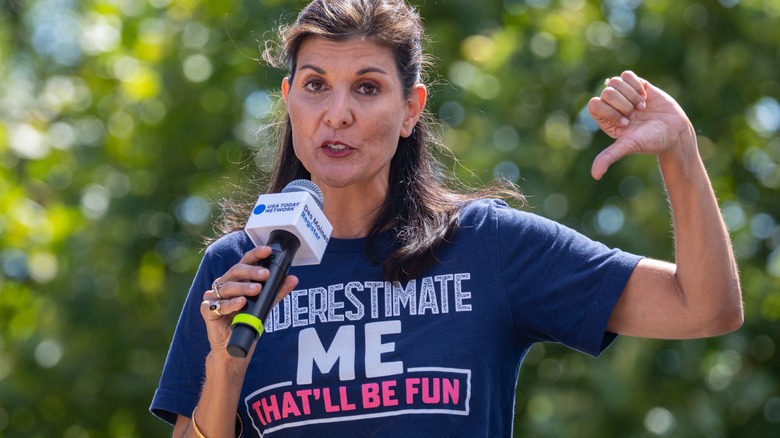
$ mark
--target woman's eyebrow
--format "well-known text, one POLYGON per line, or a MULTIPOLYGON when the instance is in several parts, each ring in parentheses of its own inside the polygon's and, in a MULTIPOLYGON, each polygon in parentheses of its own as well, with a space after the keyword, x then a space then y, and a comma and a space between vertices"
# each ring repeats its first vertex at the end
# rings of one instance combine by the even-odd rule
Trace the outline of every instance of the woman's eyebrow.
MULTIPOLYGON (((386 75, 388 74, 384 69, 377 67, 367 67, 357 71, 357 75, 361 75, 373 72, 386 75)), ((298 70, 310 69, 320 74, 324 74, 327 72, 321 68, 311 64, 304 64, 299 66, 298 70)))
POLYGON ((305 64, 300 66, 299 66, 298 70, 310 69, 320 74, 325 74, 325 70, 321 68, 311 64, 305 64))
POLYGON ((362 69, 357 72, 359 76, 360 75, 373 72, 382 74, 386 75, 388 74, 384 69, 377 67, 368 67, 362 69))

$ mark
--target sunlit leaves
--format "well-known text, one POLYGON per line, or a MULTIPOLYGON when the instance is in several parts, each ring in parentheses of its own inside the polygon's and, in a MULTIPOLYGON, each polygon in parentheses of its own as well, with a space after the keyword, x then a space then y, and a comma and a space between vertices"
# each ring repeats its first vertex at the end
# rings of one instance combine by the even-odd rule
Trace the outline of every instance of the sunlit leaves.
MULTIPOLYGON (((282 73, 258 64, 259 49, 275 25, 291 17, 304 1, 106 0, 0 1, 0 436, 165 436, 170 430, 145 412, 178 314, 218 207, 214 202, 255 172, 252 149, 266 150, 263 127, 276 106, 282 73)), ((780 3, 776 0, 725 0, 702 2, 659 0, 498 0, 415 2, 428 22, 436 68, 432 75, 430 110, 440 123, 444 141, 459 161, 443 158, 462 180, 473 184, 500 177, 517 183, 527 195, 529 208, 613 245, 654 257, 673 257, 668 208, 653 157, 629 157, 612 167, 600 183, 588 176, 592 158, 612 141, 598 132, 585 110, 588 99, 600 91, 605 78, 631 68, 678 99, 697 128, 700 151, 715 185, 740 265, 747 318, 746 327, 736 334, 708 341, 664 342, 622 339, 598 361, 554 346, 537 346, 528 354, 518 393, 516 422, 519 436, 769 436, 780 423, 780 401, 776 395, 780 304, 780 85, 778 60, 780 3)), ((261 167, 268 167, 267 153, 256 158, 261 167)))

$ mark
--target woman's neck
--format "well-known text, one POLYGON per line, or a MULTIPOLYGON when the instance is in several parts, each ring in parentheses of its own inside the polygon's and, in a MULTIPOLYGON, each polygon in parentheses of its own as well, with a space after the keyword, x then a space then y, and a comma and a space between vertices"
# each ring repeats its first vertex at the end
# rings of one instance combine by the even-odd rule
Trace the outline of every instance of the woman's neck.
POLYGON ((351 239, 366 237, 369 233, 380 210, 386 199, 386 194, 377 192, 372 193, 364 190, 336 189, 323 188, 324 212, 333 227, 332 238, 351 239))

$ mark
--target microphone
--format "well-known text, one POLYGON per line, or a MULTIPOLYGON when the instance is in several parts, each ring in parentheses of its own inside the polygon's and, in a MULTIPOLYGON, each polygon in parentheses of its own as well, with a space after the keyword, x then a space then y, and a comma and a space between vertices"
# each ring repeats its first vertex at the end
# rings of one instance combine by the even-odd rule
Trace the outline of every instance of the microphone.
POLYGON ((230 355, 241 358, 246 357, 253 343, 263 332, 263 325, 276 300, 277 295, 290 266, 314 265, 320 263, 333 228, 322 211, 323 197, 319 187, 309 180, 301 179, 290 182, 280 193, 260 195, 245 227, 245 231, 256 246, 266 245, 272 248, 272 254, 258 264, 269 270, 269 276, 263 284, 260 294, 253 297, 247 297, 247 305, 233 317, 231 336, 227 348, 230 355))

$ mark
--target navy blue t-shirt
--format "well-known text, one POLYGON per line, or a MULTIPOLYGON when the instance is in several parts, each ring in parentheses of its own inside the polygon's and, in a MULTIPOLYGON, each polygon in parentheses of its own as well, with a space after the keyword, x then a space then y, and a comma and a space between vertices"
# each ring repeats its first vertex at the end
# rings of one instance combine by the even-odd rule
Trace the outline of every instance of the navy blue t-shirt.
MULTIPOLYGON (((245 426, 244 436, 511 436, 518 371, 529 346, 537 342, 558 342, 591 355, 599 355, 615 337, 604 329, 613 308, 640 257, 609 248, 553 221, 508 207, 502 201, 482 200, 464 206, 453 240, 441 248, 436 265, 425 274, 406 283, 385 281, 382 266, 372 263, 365 253, 365 239, 331 239, 321 265, 291 268, 300 281, 296 289, 273 309, 250 363, 238 408, 245 426)), ((151 407, 152 413, 173 424, 178 413, 189 417, 199 398, 209 346, 199 308, 204 292, 254 245, 242 231, 223 237, 208 248, 185 303, 151 407)), ((392 234, 380 235, 380 247, 392 247, 392 234)))

